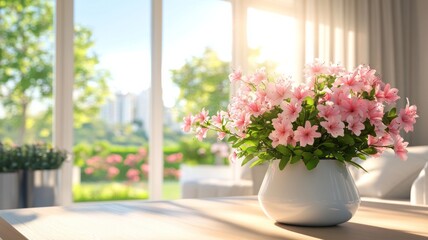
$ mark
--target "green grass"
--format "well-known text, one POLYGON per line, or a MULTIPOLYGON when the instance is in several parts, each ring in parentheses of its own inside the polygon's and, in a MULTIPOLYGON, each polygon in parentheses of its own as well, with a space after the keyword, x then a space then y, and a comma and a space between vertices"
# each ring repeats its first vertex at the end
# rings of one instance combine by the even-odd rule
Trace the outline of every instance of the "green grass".
MULTIPOLYGON (((73 188, 73 194, 74 202, 108 201, 127 200, 143 200, 149 198, 147 183, 144 182, 140 183, 132 184, 113 182, 107 182, 85 183, 84 182, 79 185, 75 185, 73 188)), ((176 199, 180 198, 180 187, 178 181, 165 181, 163 191, 163 199, 176 199)))

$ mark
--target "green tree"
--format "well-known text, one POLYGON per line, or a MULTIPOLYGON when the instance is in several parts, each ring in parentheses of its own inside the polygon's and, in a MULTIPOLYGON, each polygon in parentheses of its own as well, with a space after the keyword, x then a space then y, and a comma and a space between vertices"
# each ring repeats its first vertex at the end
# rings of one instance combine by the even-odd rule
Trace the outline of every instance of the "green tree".
MULTIPOLYGON (((53 23, 53 2, 46 0, 0 0, 0 100, 2 104, 7 118, 12 120, 19 131, 16 142, 21 144, 30 137, 25 133, 29 129, 28 122, 28 109, 33 102, 42 102, 52 98, 53 91, 53 67, 54 40, 53 23)), ((74 99, 75 122, 78 127, 89 120, 98 110, 108 92, 106 81, 108 74, 104 71, 95 70, 95 67, 98 63, 98 58, 91 48, 95 44, 91 37, 91 31, 83 27, 75 27, 75 82, 74 99)), ((46 114, 51 118, 52 114, 51 106, 46 114)))
POLYGON ((203 105, 212 115, 220 109, 225 109, 229 101, 229 85, 228 76, 230 69, 229 62, 221 60, 215 51, 209 48, 207 48, 201 57, 193 57, 185 62, 185 64, 179 69, 171 70, 173 82, 179 87, 180 91, 178 100, 176 104, 179 109, 184 109, 178 114, 179 120, 186 114, 199 112, 203 105))

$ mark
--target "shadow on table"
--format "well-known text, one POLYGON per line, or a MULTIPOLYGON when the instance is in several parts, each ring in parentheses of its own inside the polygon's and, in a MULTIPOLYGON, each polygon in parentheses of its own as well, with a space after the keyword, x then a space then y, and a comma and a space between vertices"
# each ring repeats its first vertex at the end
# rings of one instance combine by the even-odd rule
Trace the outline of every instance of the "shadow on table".
POLYGON ((37 214, 32 213, 26 214, 18 214, 14 212, 9 211, 4 213, 0 216, 4 219, 7 220, 8 223, 13 225, 14 224, 18 224, 32 221, 37 219, 37 214))
POLYGON ((363 240, 366 239, 370 240, 374 239, 373 236, 377 236, 381 235, 382 239, 395 240, 393 239, 402 240, 404 239, 409 240, 426 240, 427 237, 422 236, 397 230, 378 227, 356 223, 348 222, 337 226, 327 227, 303 227, 283 224, 279 223, 275 223, 276 226, 283 229, 297 233, 321 239, 330 239, 334 237, 334 239, 359 239, 363 240))

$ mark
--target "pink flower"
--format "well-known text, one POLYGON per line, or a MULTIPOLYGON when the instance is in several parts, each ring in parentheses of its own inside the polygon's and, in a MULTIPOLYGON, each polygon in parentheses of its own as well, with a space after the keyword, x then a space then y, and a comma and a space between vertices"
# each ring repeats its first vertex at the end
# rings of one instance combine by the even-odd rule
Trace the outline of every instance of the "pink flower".
POLYGON ((227 134, 224 132, 217 132, 217 139, 221 141, 223 138, 224 140, 224 138, 227 134))
POLYGON ((229 160, 231 163, 235 163, 237 159, 237 154, 235 150, 233 150, 229 156, 229 160))
POLYGON ((144 148, 139 148, 138 151, 138 157, 141 159, 145 158, 147 155, 147 150, 144 148))
POLYGON ((331 104, 321 105, 317 105, 318 112, 319 110, 318 116, 323 118, 327 120, 331 118, 335 118, 339 116, 340 116, 340 111, 338 106, 336 105, 331 104))
POLYGON ((292 95, 291 101, 302 102, 306 97, 310 97, 313 96, 313 91, 312 91, 305 87, 301 85, 299 85, 293 90, 292 95))
POLYGON ((129 169, 126 174, 127 177, 129 181, 136 182, 140 181, 139 171, 136 169, 129 169))
POLYGON ((257 85, 261 83, 263 81, 267 79, 267 75, 265 69, 266 68, 261 68, 257 70, 256 71, 252 76, 251 75, 249 81, 254 84, 257 85))
POLYGON ((344 124, 338 117, 334 118, 330 117, 327 121, 320 122, 320 125, 327 130, 327 131, 332 137, 336 138, 339 136, 344 136, 344 129, 345 125, 344 124))
POLYGON ((342 65, 335 63, 331 63, 329 67, 328 68, 328 74, 332 75, 339 76, 343 75, 346 71, 346 70, 342 65))
POLYGON ((212 123, 215 124, 213 125, 218 127, 222 126, 223 121, 223 117, 221 112, 217 112, 217 115, 212 116, 212 123))
POLYGON ((296 140, 300 142, 300 146, 304 147, 307 145, 313 145, 315 137, 316 138, 322 137, 321 136, 321 134, 315 130, 319 129, 318 128, 318 126, 311 126, 310 122, 306 120, 305 127, 299 126, 295 132, 295 136, 296 140))
POLYGON ((407 160, 407 152, 408 152, 406 148, 408 144, 408 142, 404 142, 403 138, 402 137, 398 135, 394 135, 393 137, 394 143, 394 147, 395 155, 401 159, 402 160, 407 160))
POLYGON ((127 166, 135 166, 141 159, 138 158, 137 155, 133 154, 128 154, 126 157, 125 161, 124 159, 124 164, 127 166))
POLYGON ((106 162, 110 164, 114 164, 121 163, 122 161, 122 157, 120 155, 116 154, 114 154, 107 156, 106 161, 106 162))
POLYGON ((295 101, 291 101, 290 103, 284 103, 280 106, 283 110, 282 114, 284 118, 288 119, 290 122, 294 122, 298 118, 300 113, 302 109, 302 107, 300 103, 295 101))
POLYGON ((305 67, 304 71, 305 73, 305 77, 308 78, 321 74, 327 73, 328 71, 327 67, 324 62, 318 59, 315 59, 314 63, 306 64, 305 67))
POLYGON ((191 129, 191 127, 193 123, 193 116, 191 115, 189 115, 183 118, 184 125, 183 123, 182 130, 185 132, 189 132, 191 129))
POLYGON ((267 97, 272 105, 278 105, 282 103, 286 97, 287 99, 290 95, 290 91, 288 90, 290 87, 290 85, 282 84, 278 84, 270 82, 267 86, 266 89, 267 97))
POLYGON ((207 133, 208 129, 209 128, 198 127, 196 131, 196 135, 199 141, 201 141, 205 138, 206 138, 207 133))
POLYGON ((94 172, 94 168, 90 167, 87 167, 87 169, 86 167, 84 171, 86 175, 92 175, 94 172))
POLYGON ((251 114, 249 113, 244 112, 240 114, 238 118, 235 122, 235 126, 241 131, 244 131, 248 125, 249 123, 250 125, 250 120, 251 114))
POLYGON ((166 161, 170 163, 176 163, 181 162, 182 158, 183 158, 183 154, 181 153, 175 153, 173 154, 172 154, 166 157, 166 161))
POLYGON ((364 85, 362 82, 358 81, 358 80, 356 77, 356 72, 352 73, 354 74, 349 74, 340 78, 339 77, 338 83, 343 85, 341 86, 347 89, 351 90, 356 93, 362 92, 364 85))
POLYGON ((109 167, 107 170, 107 174, 110 179, 113 178, 118 175, 120 171, 119 170, 118 168, 114 167, 109 167))
POLYGON ((242 70, 240 69, 236 69, 229 75, 229 79, 231 82, 238 81, 242 80, 242 70))
POLYGON ((250 102, 248 106, 250 114, 251 114, 257 117, 258 116, 262 115, 264 112, 264 110, 261 104, 257 102, 250 102))
POLYGON ((194 119, 195 122, 202 122, 200 123, 207 121, 209 118, 208 114, 209 114, 208 110, 205 110, 205 108, 203 108, 202 111, 195 116, 194 119))
POLYGON ((376 97, 377 97, 379 101, 384 101, 388 103, 389 104, 395 103, 400 97, 398 95, 398 89, 390 87, 390 84, 386 84, 384 87, 383 91, 380 91, 380 90, 376 93, 376 97))
POLYGON ((273 131, 269 134, 269 138, 273 141, 272 144, 273 147, 276 147, 281 144, 282 145, 287 145, 288 143, 288 138, 293 132, 292 126, 291 122, 288 121, 284 119, 284 120, 279 122, 275 121, 273 121, 274 131, 273 131))
POLYGON ((141 168, 142 173, 146 175, 149 173, 149 165, 145 163, 143 164, 142 164, 140 168, 141 168))
POLYGON ((362 130, 364 130, 365 126, 361 121, 359 118, 354 118, 355 117, 351 116, 352 115, 348 116, 347 120, 346 120, 348 124, 347 128, 353 132, 356 136, 360 136, 362 130))
POLYGON ((407 104, 405 108, 400 110, 398 117, 397 123, 403 128, 404 128, 405 132, 413 131, 413 126, 416 122, 416 118, 418 117, 417 112, 417 108, 415 105, 409 106, 409 101, 407 101, 407 104))
POLYGON ((354 118, 358 118, 365 119, 367 116, 367 109, 366 102, 362 101, 360 101, 356 98, 350 98, 343 100, 341 104, 341 116, 342 121, 345 121, 350 115, 354 118))

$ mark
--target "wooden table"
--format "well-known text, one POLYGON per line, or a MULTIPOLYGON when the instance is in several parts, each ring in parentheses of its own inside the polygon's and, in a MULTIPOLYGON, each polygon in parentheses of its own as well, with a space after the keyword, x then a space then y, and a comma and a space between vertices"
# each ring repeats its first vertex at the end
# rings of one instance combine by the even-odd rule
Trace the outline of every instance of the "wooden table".
POLYGON ((0 211, 0 236, 3 240, 38 239, 46 240, 51 239, 128 239, 233 239, 349 239, 428 239, 428 207, 414 206, 392 202, 378 202, 365 199, 356 214, 349 222, 333 227, 324 227, 320 228, 289 226, 275 223, 266 217, 259 207, 256 196, 244 197, 201 199, 189 199, 153 202, 149 201, 134 201, 103 203, 77 204, 65 207, 36 208, 0 211))

